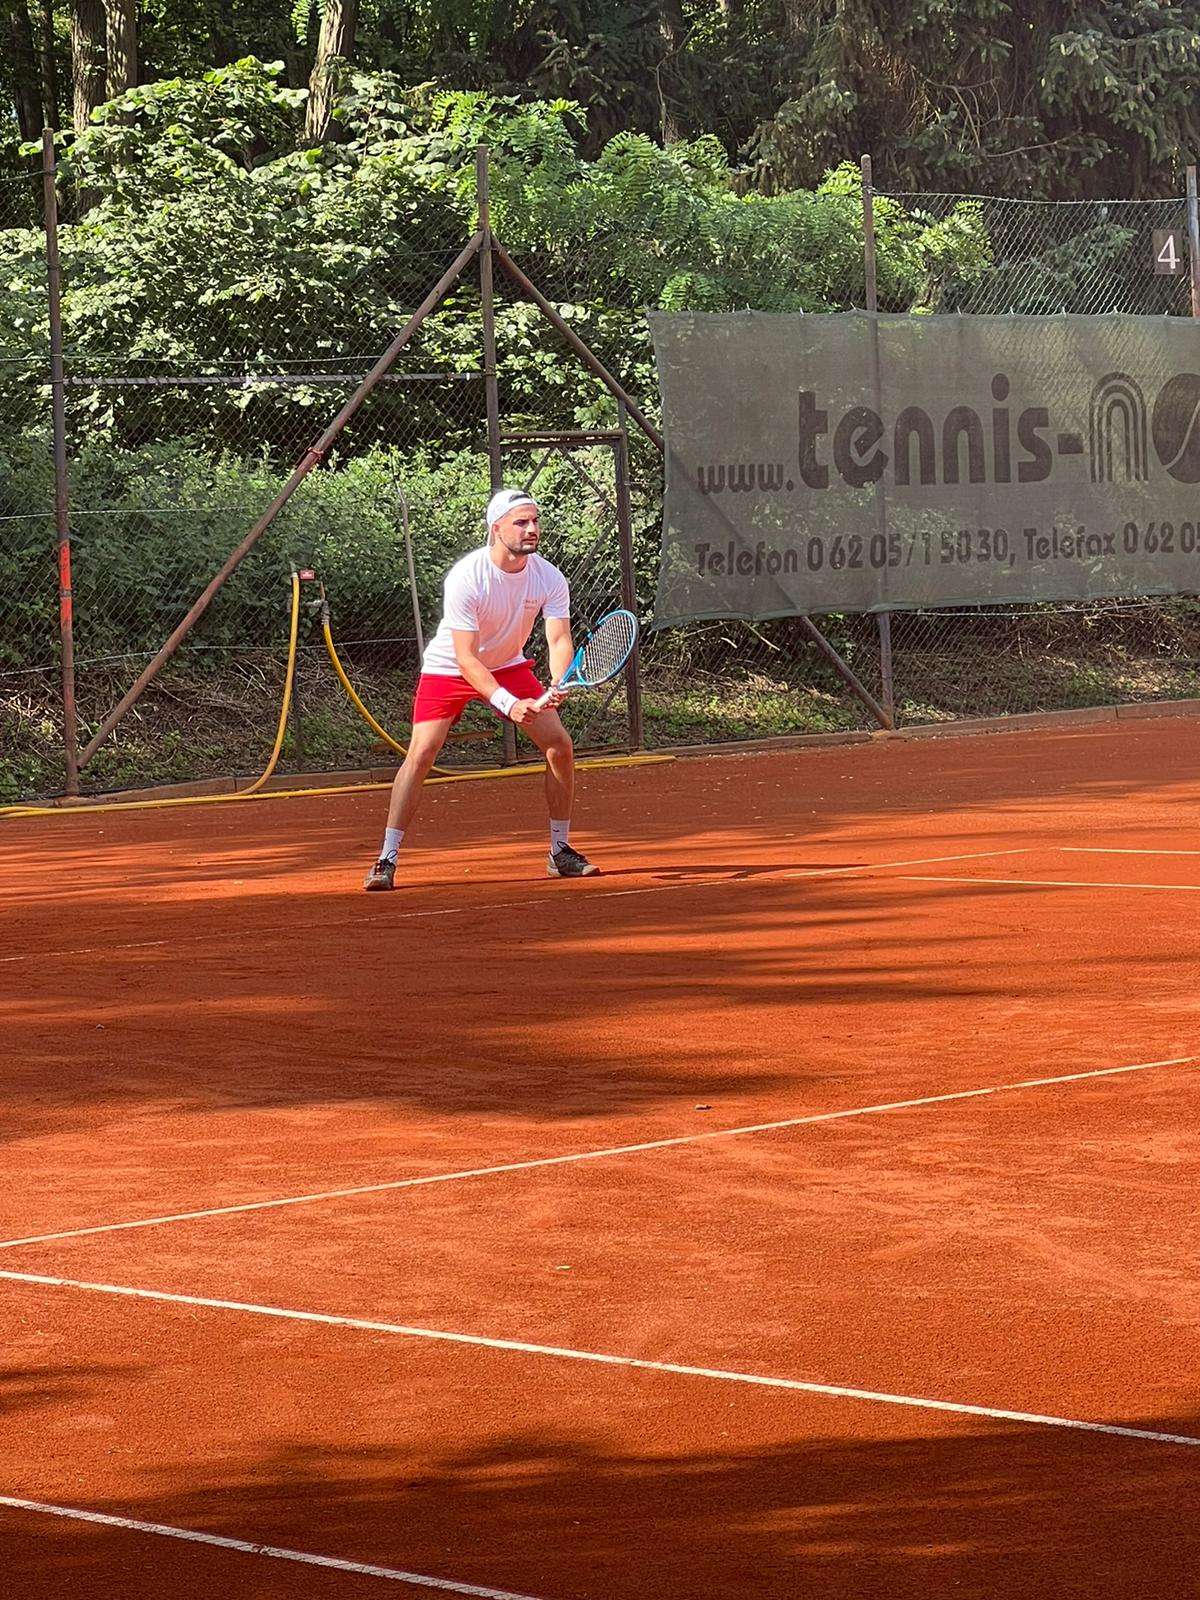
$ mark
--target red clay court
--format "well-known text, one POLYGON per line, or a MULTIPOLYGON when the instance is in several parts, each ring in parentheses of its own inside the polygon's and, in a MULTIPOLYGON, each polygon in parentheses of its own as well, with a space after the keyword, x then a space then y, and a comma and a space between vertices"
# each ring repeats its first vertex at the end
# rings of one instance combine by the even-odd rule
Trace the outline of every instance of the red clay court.
POLYGON ((1167 1600, 1194 1593, 1200 1561, 1200 1263, 1197 1250, 1200 879, 1200 722, 1177 715, 1054 732, 872 744, 597 770, 585 776, 577 837, 605 874, 576 884, 548 880, 536 778, 433 788, 390 898, 359 889, 382 822, 381 795, 371 793, 0 821, 6 1057, 0 1275, 5 1341, 0 1539, 12 1596, 341 1600, 423 1593, 563 1600, 872 1600, 950 1595, 978 1600, 1167 1600))

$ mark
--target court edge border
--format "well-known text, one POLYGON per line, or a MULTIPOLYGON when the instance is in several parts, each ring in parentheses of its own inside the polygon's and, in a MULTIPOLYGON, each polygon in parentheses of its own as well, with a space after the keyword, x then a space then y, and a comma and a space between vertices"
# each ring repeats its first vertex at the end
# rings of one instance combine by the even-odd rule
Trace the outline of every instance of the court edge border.
POLYGON ((148 1288, 0 1269, 0 1281, 35 1287, 63 1289, 207 1310, 229 1311, 292 1322, 532 1356, 798 1393, 822 1398, 865 1402, 979 1418, 989 1422, 1013 1423, 1200 1449, 1200 1437, 1124 1425, 884 1391, 641 1357, 397 1323, 354 1316, 148 1288))
POLYGON ((47 1515, 130 1531, 153 1534, 231 1551, 279 1559, 360 1576, 376 1577, 417 1587, 472 1597, 476 1600, 536 1600, 532 1596, 396 1569, 246 1540, 230 1536, 31 1500, 14 1496, 0 1495, 0 1510, 47 1515))
MULTIPOLYGON (((1175 717, 1200 717, 1200 698, 1117 704, 1060 711, 1034 712, 920 724, 894 729, 853 729, 822 733, 787 735, 709 745, 666 746, 640 752, 620 751, 608 755, 580 756, 579 766, 641 764, 726 755, 761 754, 884 742, 899 742, 1079 727, 1175 717)), ((0 819, 94 811, 121 804, 144 804, 171 799, 234 798, 254 780, 230 775, 144 790, 119 791, 72 801, 58 796, 0 807, 0 819)), ((375 791, 389 786, 395 774, 395 767, 292 773, 277 787, 267 787, 254 798, 263 799, 305 797, 375 791)), ((539 763, 521 762, 509 768, 468 769, 449 781, 484 778, 500 773, 518 773, 542 771, 539 763)))

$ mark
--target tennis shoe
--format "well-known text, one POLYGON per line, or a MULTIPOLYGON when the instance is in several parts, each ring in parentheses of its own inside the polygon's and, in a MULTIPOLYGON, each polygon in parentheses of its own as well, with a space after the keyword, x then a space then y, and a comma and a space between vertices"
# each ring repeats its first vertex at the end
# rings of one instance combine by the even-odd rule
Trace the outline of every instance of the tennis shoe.
POLYGON ((395 858, 383 857, 376 862, 365 880, 364 887, 367 891, 389 891, 394 889, 394 878, 397 864, 395 858))
POLYGON ((565 843, 548 856, 547 875, 564 878, 574 878, 597 874, 600 869, 588 861, 586 857, 565 843))

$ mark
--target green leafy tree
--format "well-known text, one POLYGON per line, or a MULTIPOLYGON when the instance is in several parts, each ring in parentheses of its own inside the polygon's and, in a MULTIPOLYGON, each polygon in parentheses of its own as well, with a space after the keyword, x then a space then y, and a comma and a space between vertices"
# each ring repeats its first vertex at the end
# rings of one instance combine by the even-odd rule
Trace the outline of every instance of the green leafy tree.
POLYGON ((800 183, 847 149, 871 151, 881 174, 894 187, 1061 197, 1100 195, 1131 197, 1178 190, 1180 169, 1200 145, 1200 120, 1193 88, 1200 70, 1200 28, 1195 7, 1140 0, 1085 4, 1057 0, 914 0, 900 8, 865 0, 839 0, 806 8, 801 29, 804 48, 790 59, 791 85, 782 103, 759 127, 748 144, 758 181, 768 185, 800 183))
MULTIPOLYGON (((62 237, 67 335, 77 372, 89 361, 144 372, 260 376, 361 370, 382 350, 461 246, 474 224, 474 155, 481 139, 492 149, 495 227, 512 252, 612 366, 653 395, 642 308, 821 310, 863 303, 861 204, 853 169, 840 168, 815 190, 764 195, 742 192, 722 145, 712 136, 662 147, 646 135, 617 135, 590 161, 583 152, 584 121, 578 106, 406 88, 388 74, 354 75, 335 108, 338 142, 294 148, 306 95, 283 84, 281 67, 248 59, 192 80, 166 80, 131 91, 104 106, 68 151, 66 174, 96 202, 62 237)), ((237 388, 97 388, 72 397, 78 420, 127 440, 203 432, 234 449, 253 439, 294 457, 323 397, 314 385, 254 385, 237 388)), ((886 306, 923 309, 946 274, 971 275, 987 263, 987 241, 969 204, 936 224, 895 204, 879 208, 879 283, 886 306)), ((582 392, 579 367, 532 307, 505 294, 498 313, 508 404, 521 415, 571 414, 582 392)), ((423 331, 415 358, 427 370, 476 371, 481 356, 477 279, 469 276, 423 331)), ((429 437, 447 438, 448 420, 433 411, 422 420, 429 437)), ((29 238, 13 238, 14 259, 36 271, 29 238)), ((395 422, 382 402, 373 412, 380 430, 395 422)))
MULTIPOLYGON (((893 189, 1055 197, 1137 197, 1178 191, 1181 167, 1200 147, 1195 85, 1200 74, 1200 22, 1195 5, 1149 0, 869 0, 257 0, 138 0, 136 58, 140 82, 195 77, 248 56, 283 61, 287 87, 313 87, 307 138, 338 136, 327 115, 340 61, 350 57, 362 72, 386 70, 402 83, 536 101, 570 100, 585 111, 582 151, 592 159, 619 133, 645 134, 664 144, 715 135, 746 186, 772 193, 812 187, 839 161, 872 152, 881 182, 893 189)), ((102 84, 106 4, 109 36, 127 38, 131 0, 0 0, 20 36, 0 58, 0 87, 11 105, 11 131, 0 130, 0 168, 15 164, 17 120, 32 124, 29 25, 41 67, 43 108, 55 107, 69 62, 68 27, 76 27, 77 125, 82 127, 101 98, 133 80, 127 68, 102 84)))

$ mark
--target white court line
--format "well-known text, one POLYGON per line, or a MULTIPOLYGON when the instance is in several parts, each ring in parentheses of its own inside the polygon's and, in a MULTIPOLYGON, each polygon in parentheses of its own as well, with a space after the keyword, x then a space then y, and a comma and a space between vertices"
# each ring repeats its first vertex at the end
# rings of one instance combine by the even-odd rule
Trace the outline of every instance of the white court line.
POLYGON ((765 1375, 646 1359, 580 1349, 459 1333, 338 1315, 148 1289, 0 1270, 0 1279, 33 1285, 56 1287, 210 1309, 234 1311, 267 1317, 595 1364, 713 1380, 802 1393, 964 1415, 1189 1446, 1200 1446, 1200 1436, 1181 1435, 1104 1423, 765 1375))
POLYGON ((402 1582, 411 1585, 486 1600, 534 1600, 529 1596, 358 1562, 145 1521, 0 1495, 0 1507, 163 1536, 200 1544, 350 1573, 402 1582))
MULTIPOLYGON (((803 878, 886 870, 903 867, 942 862, 976 859, 1034 853, 1044 850, 1054 851, 1054 846, 1023 846, 953 854, 916 860, 887 861, 832 868, 818 868, 780 869, 779 875, 788 878, 803 878)), ((740 881, 736 878, 722 881, 740 881)))
POLYGON ((370 1184, 72 1229, 0 1241, 0 1249, 193 1220, 379 1193, 651 1151, 715 1140, 995 1095, 1001 1093, 1146 1071, 1160 1067, 1192 1065, 1200 1057, 1188 1056, 1073 1073, 802 1116, 623 1145, 370 1184))
POLYGON ((1101 889, 1162 892, 1200 892, 1200 884, 1152 884, 1133 882, 1094 881, 1080 880, 1051 880, 970 876, 962 875, 932 875, 898 874, 899 881, 948 883, 987 884, 1007 886, 1061 887, 1077 889, 1101 889))
POLYGON ((178 940, 161 939, 130 942, 122 944, 72 948, 67 950, 53 950, 0 957, 0 964, 7 964, 34 961, 49 962, 66 957, 99 954, 107 955, 115 951, 127 951, 154 948, 176 943, 194 942, 198 939, 203 942, 211 942, 212 933, 199 936, 184 936, 178 940))
MULTIPOLYGON (((589 901, 718 888, 752 882, 756 884, 766 878, 786 880, 882 871, 902 867, 1030 853, 1043 847, 1026 846, 830 868, 798 869, 754 869, 751 877, 740 877, 737 869, 731 869, 728 877, 678 881, 639 888, 609 891, 591 887, 583 891, 589 901)), ((569 899, 551 890, 516 901, 482 903, 466 902, 452 906, 372 915, 367 914, 322 921, 322 927, 363 925, 463 915, 480 916, 503 909, 523 909, 544 904, 574 903, 574 895, 569 899)), ((114 952, 188 943, 212 943, 214 935, 210 932, 200 935, 182 935, 178 938, 24 953, 0 958, 0 964, 30 961, 46 962, 73 956, 114 952)), ((275 932, 294 936, 295 921, 249 928, 247 932, 251 939, 275 932)))
POLYGON ((1200 850, 1160 848, 1083 847, 1060 846, 1060 850, 1070 853, 1103 854, 1192 856, 1200 855, 1200 850))

